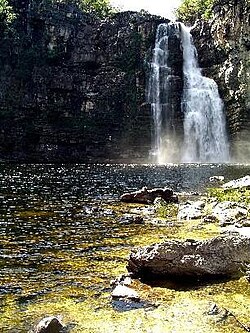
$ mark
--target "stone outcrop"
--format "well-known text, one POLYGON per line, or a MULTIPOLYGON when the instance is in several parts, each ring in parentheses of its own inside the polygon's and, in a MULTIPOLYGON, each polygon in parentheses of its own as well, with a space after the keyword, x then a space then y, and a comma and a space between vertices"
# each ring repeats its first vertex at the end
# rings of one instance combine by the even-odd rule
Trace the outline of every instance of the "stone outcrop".
POLYGON ((247 176, 237 179, 233 180, 222 185, 223 188, 226 189, 242 189, 240 188, 250 189, 250 177, 248 174, 247 176))
POLYGON ((140 190, 134 192, 128 193, 123 194, 120 198, 121 202, 133 203, 152 204, 157 197, 162 198, 165 202, 170 203, 177 203, 178 199, 174 194, 172 190, 167 188, 156 188, 149 190, 145 187, 140 190))
POLYGON ((213 208, 211 216, 215 218, 219 221, 221 226, 224 226, 237 223, 243 221, 247 218, 248 214, 248 210, 246 206, 242 204, 235 202, 226 201, 218 203, 217 203, 213 208))
POLYGON ((152 49, 154 45, 155 35, 158 24, 167 20, 144 13, 127 12, 119 13, 108 19, 100 20, 92 15, 81 12, 78 7, 72 4, 57 3, 52 6, 49 2, 25 0, 21 1, 11 0, 17 15, 17 19, 8 34, 1 35, 0 58, 1 69, 0 84, 0 159, 17 161, 46 162, 125 161, 142 161, 143 157, 147 157, 151 142, 151 114, 150 105, 145 103, 145 91, 152 49))
POLYGON ((225 108, 229 133, 231 137, 233 157, 239 161, 247 161, 250 155, 249 135, 250 115, 250 28, 249 16, 250 5, 248 0, 216 0, 213 8, 214 18, 209 22, 200 21, 196 23, 196 27, 191 31, 194 38, 195 45, 198 51, 200 65, 203 69, 206 76, 209 76, 215 80, 219 87, 221 96, 225 104, 225 108))
POLYGON ((192 240, 181 241, 175 240, 169 240, 163 243, 149 246, 133 251, 130 255, 128 263, 128 271, 133 273, 134 275, 143 277, 147 279, 153 278, 155 275, 166 278, 173 277, 181 277, 200 278, 222 276, 231 276, 239 274, 242 267, 245 263, 250 262, 250 238, 241 236, 220 236, 204 241, 192 240))

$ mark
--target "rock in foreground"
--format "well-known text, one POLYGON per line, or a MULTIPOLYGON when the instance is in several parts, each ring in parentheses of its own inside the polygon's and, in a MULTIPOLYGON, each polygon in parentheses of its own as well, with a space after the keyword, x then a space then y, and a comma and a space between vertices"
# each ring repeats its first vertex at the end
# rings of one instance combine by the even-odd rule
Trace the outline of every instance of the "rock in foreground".
POLYGON ((157 197, 162 198, 165 202, 170 203, 177 203, 178 199, 174 194, 172 190, 167 188, 157 188, 149 190, 145 187, 140 190, 134 192, 128 193, 123 194, 119 199, 123 202, 133 203, 152 204, 157 197))
POLYGON ((37 326, 36 325, 35 333, 62 333, 64 328, 64 327, 59 318, 55 317, 46 317, 39 322, 37 326))
POLYGON ((128 271, 133 273, 134 275, 143 277, 148 279, 155 275, 163 277, 180 277, 185 276, 191 278, 225 276, 230 276, 237 275, 244 264, 250 261, 250 238, 241 236, 219 236, 205 241, 189 240, 182 241, 174 240, 170 240, 160 244, 156 244, 142 248, 131 253, 128 264, 128 271))

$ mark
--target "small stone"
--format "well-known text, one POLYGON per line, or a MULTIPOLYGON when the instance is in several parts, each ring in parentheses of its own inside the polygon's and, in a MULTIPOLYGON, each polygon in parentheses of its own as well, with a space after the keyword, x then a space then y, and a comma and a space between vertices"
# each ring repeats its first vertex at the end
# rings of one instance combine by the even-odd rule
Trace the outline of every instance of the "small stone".
POLYGON ((208 315, 217 315, 219 312, 219 308, 216 303, 213 303, 210 308, 208 312, 208 315))
POLYGON ((124 298, 136 300, 139 300, 140 298, 137 292, 131 288, 130 288, 120 284, 116 286, 111 295, 113 299, 114 298, 124 298))
POLYGON ((210 183, 211 182, 213 182, 220 181, 218 182, 224 181, 225 177, 224 179, 224 176, 213 176, 209 178, 210 183))
POLYGON ((54 317, 53 316, 49 317, 46 317, 39 322, 36 327, 34 332, 37 333, 62 333, 62 331, 64 327, 62 323, 58 317, 54 317))
POLYGON ((131 284, 132 282, 132 278, 131 280, 130 274, 121 274, 119 277, 110 281, 110 285, 127 285, 127 286, 131 284))

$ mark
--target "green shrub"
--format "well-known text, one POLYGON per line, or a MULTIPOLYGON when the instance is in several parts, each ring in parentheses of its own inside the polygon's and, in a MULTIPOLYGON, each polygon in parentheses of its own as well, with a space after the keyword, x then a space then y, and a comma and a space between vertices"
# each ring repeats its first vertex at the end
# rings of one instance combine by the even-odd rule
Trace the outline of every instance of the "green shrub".
POLYGON ((7 27, 15 18, 16 16, 11 5, 10 5, 8 0, 0 0, 0 24, 2 27, 3 28, 7 27))
POLYGON ((103 18, 109 16, 115 12, 115 11, 114 7, 112 7, 109 0, 53 0, 54 3, 58 2, 67 3, 74 3, 81 9, 85 12, 86 12, 94 13, 101 18, 103 18))
POLYGON ((193 24, 196 20, 201 18, 207 20, 211 18, 212 16, 212 7, 214 3, 215 0, 183 0, 181 4, 177 9, 176 11, 176 15, 178 19, 179 20, 186 23, 190 23, 193 24))
POLYGON ((208 190, 208 197, 210 198, 214 198, 218 201, 220 202, 227 201, 237 202, 241 203, 250 204, 250 190, 248 189, 243 188, 241 189, 230 189, 216 188, 212 188, 208 190))

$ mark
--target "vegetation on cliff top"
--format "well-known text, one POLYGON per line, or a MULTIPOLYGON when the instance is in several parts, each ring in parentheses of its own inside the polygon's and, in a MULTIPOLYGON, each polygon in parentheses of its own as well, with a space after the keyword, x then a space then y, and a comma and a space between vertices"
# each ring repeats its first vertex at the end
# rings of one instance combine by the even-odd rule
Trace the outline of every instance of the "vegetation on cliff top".
POLYGON ((7 25, 12 22, 15 17, 15 15, 12 6, 11 7, 8 0, 0 0, 0 23, 1 29, 3 26, 7 26, 7 25))
POLYGON ((184 22, 187 23, 193 23, 198 19, 202 19, 200 18, 207 20, 211 18, 212 14, 212 8, 215 1, 216 0, 183 0, 181 4, 177 9, 176 11, 176 15, 179 20, 184 22))

